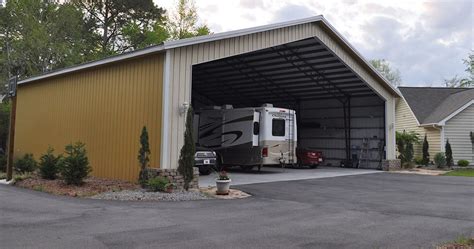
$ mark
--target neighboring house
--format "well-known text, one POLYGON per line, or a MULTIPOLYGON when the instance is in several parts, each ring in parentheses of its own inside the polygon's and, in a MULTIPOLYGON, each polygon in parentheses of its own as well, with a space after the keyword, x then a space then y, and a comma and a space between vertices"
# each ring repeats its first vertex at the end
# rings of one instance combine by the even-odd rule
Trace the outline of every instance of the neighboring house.
MULTIPOLYGON (((474 164, 474 153, 473 142, 469 134, 474 131, 474 88, 452 88, 430 87, 398 87, 403 97, 398 102, 396 106, 396 131, 414 131, 420 134, 422 139, 426 134, 429 144, 429 151, 431 161, 436 153, 445 151, 445 143, 449 139, 453 152, 453 157, 455 162, 462 159, 469 160, 471 164, 474 164)), ((422 144, 415 145, 415 156, 421 157, 422 153, 422 144)))

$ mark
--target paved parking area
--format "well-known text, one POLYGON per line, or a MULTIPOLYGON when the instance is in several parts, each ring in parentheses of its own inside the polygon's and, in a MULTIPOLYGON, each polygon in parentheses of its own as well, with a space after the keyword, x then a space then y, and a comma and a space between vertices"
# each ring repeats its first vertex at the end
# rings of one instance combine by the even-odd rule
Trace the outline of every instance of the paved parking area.
POLYGON ((253 194, 253 197, 237 200, 214 200, 179 202, 130 202, 91 200, 56 196, 9 186, 0 186, 0 248, 33 248, 38 249, 73 248, 190 248, 194 249, 223 248, 247 249, 252 248, 286 249, 291 248, 359 248, 363 249, 380 248, 386 249, 415 248, 430 249, 442 242, 452 241, 461 235, 474 237, 474 180, 466 177, 428 176, 387 173, 380 173, 293 181, 240 185, 239 188, 253 194))
MULTIPOLYGON (((311 179, 315 179, 332 177, 367 174, 380 173, 383 171, 377 170, 344 168, 334 167, 323 167, 315 169, 305 168, 285 168, 285 169, 273 167, 265 167, 259 172, 255 169, 249 172, 245 172, 237 168, 228 170, 231 177, 233 186, 249 184, 275 182, 311 179)), ((199 183, 201 187, 215 186, 215 182, 216 174, 212 174, 205 176, 200 176, 199 183)))

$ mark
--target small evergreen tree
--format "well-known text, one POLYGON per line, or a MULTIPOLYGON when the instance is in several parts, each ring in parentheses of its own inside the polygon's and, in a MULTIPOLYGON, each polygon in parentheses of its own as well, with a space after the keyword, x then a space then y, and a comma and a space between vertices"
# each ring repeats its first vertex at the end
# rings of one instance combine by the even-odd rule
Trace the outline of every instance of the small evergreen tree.
POLYGON ((184 136, 184 144, 180 152, 180 156, 178 164, 178 172, 183 176, 184 180, 184 187, 187 191, 189 188, 189 184, 193 179, 194 158, 195 150, 195 145, 193 133, 193 119, 192 121, 193 112, 191 107, 189 107, 186 116, 186 125, 185 123, 186 128, 184 136))
POLYGON ((56 179, 56 175, 58 172, 58 162, 60 158, 60 156, 56 156, 53 154, 54 150, 53 148, 49 147, 45 155, 44 153, 40 158, 39 167, 40 165, 40 174, 43 179, 47 179, 52 180, 56 179))
POLYGON ((446 163, 446 165, 450 167, 453 166, 454 162, 453 163, 452 149, 448 139, 446 142, 445 147, 446 163))
POLYGON ((65 150, 65 155, 60 161, 60 167, 59 165, 61 176, 65 179, 66 184, 71 185, 82 185, 83 179, 87 177, 92 170, 89 164, 87 153, 85 148, 85 144, 80 142, 76 142, 75 144, 66 145, 65 150))
POLYGON ((429 148, 429 144, 427 139, 427 135, 425 133, 424 142, 423 140, 422 155, 422 164, 426 166, 428 165, 430 161, 429 148))
POLYGON ((146 182, 148 177, 147 176, 147 172, 146 170, 148 166, 148 164, 150 160, 149 155, 150 155, 149 138, 146 126, 144 126, 141 133, 140 138, 140 142, 141 148, 140 146, 138 158, 140 165, 141 168, 139 176, 139 181, 142 185, 147 183, 146 182))

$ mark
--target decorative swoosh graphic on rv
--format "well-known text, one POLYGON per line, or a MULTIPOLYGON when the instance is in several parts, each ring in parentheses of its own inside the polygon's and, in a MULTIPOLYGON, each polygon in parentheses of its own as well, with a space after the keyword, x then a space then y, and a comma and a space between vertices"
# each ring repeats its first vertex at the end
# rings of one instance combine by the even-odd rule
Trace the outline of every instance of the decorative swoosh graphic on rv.
MULTIPOLYGON (((214 134, 218 134, 215 131, 218 129, 222 128, 222 124, 221 124, 205 132, 198 137, 201 139, 210 136, 214 134)), ((248 121, 253 120, 253 115, 249 115, 251 116, 247 116, 229 121, 224 123, 225 124, 235 123, 244 121, 248 121)), ((242 132, 238 131, 240 132, 240 136, 238 136, 238 138, 233 141, 235 141, 242 136, 242 132)), ((224 134, 225 133, 221 134, 224 135, 224 134)))
MULTIPOLYGON (((231 134, 236 135, 236 139, 235 137, 234 140, 230 143, 232 143, 238 140, 243 134, 241 131, 231 131, 227 132, 221 134, 223 135, 226 135, 231 134)), ((225 142, 232 140, 230 139, 227 140, 222 142, 225 143, 227 143, 225 142)))
POLYGON ((249 115, 251 116, 247 116, 240 118, 232 120, 229 121, 224 123, 224 124, 228 124, 233 123, 244 121, 248 121, 252 120, 253 122, 253 115, 249 115))

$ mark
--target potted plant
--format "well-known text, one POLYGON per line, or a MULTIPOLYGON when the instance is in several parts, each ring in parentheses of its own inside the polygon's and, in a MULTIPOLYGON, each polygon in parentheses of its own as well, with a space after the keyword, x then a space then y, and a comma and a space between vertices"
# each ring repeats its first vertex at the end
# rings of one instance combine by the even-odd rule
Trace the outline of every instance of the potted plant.
POLYGON ((171 183, 167 183, 165 186, 165 192, 170 193, 172 193, 175 187, 175 184, 170 182, 171 183))
POLYGON ((221 195, 225 195, 229 194, 229 192, 231 180, 226 171, 221 171, 218 173, 218 177, 216 179, 216 185, 217 189, 216 194, 221 195))

